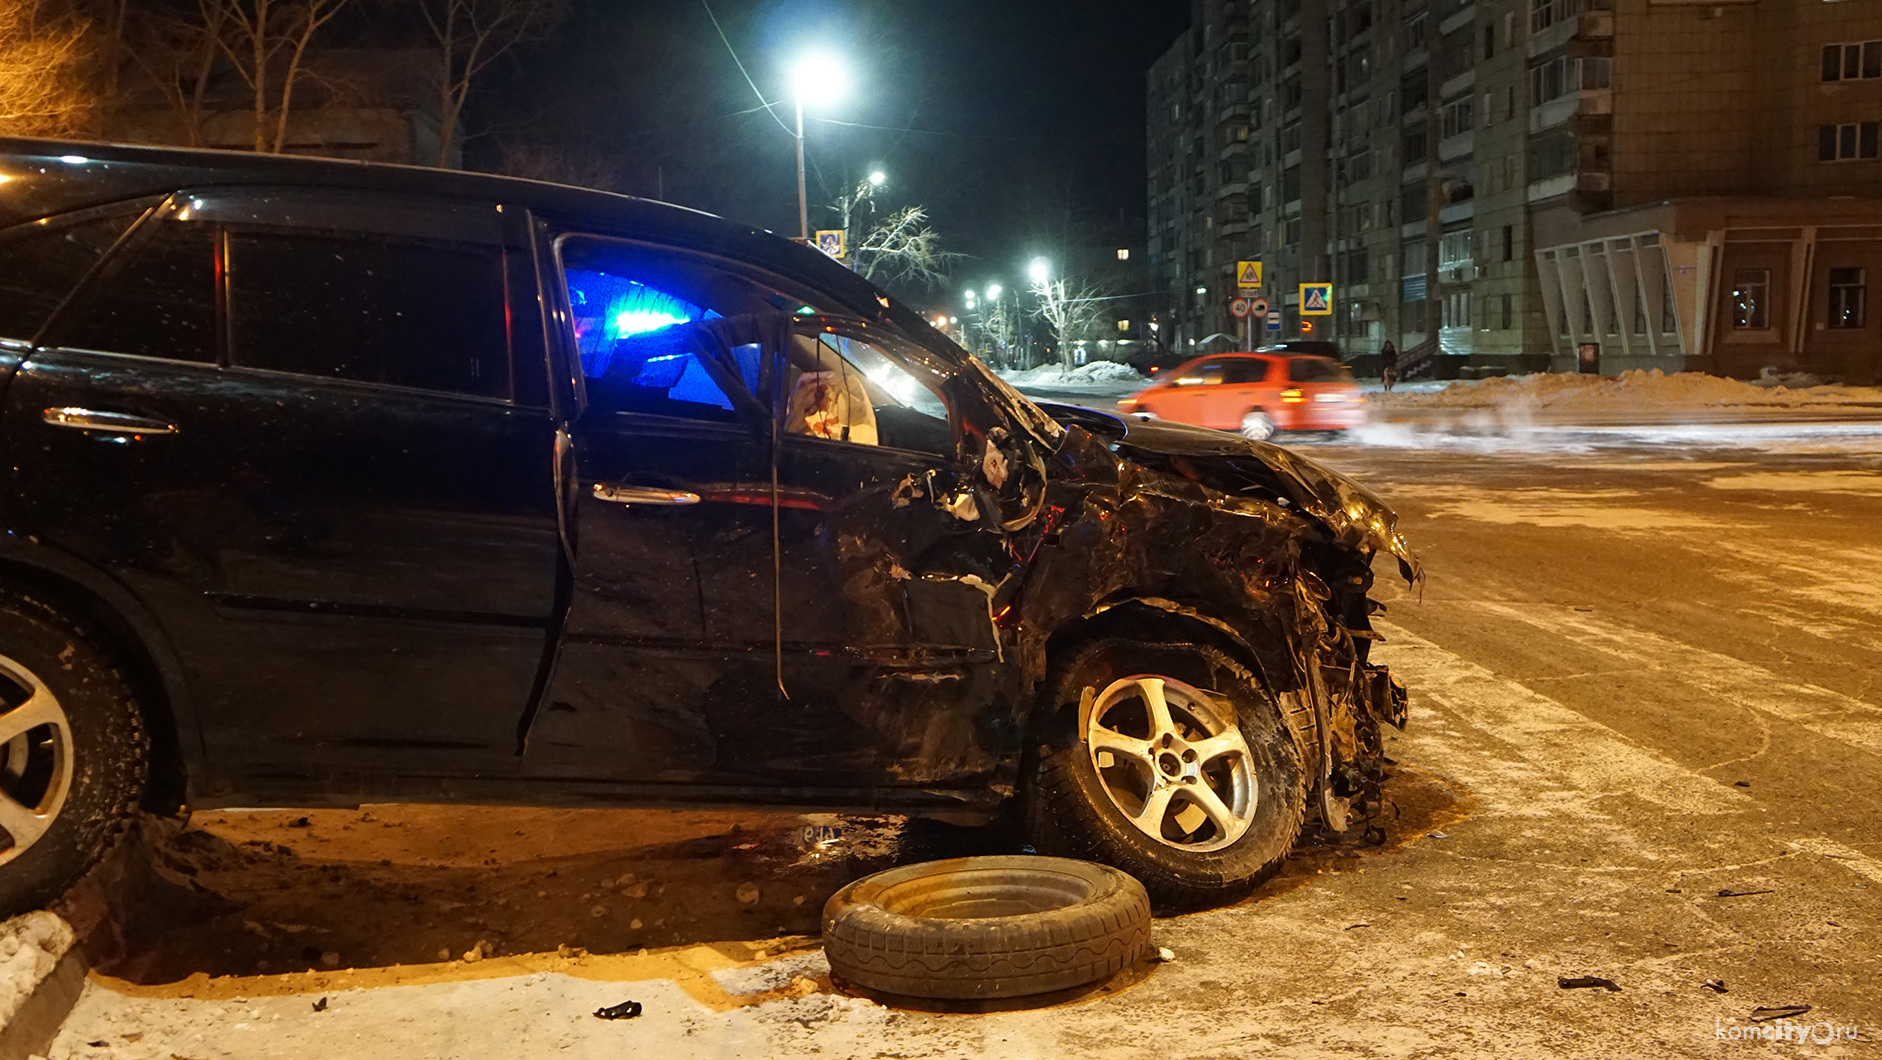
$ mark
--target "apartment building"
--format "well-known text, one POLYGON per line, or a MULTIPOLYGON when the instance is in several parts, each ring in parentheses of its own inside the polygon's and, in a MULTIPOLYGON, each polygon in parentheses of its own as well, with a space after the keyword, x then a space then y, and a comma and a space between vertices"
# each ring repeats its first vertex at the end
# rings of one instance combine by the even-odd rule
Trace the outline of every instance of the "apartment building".
POLYGON ((1383 341, 1432 351, 1437 375, 1503 370, 1699 369, 1746 376, 1770 366, 1873 379, 1882 347, 1882 318, 1868 289, 1882 274, 1882 2, 1868 0, 1196 0, 1191 27, 1149 73, 1149 264, 1161 294, 1160 325, 1176 345, 1212 349, 1240 342, 1228 311, 1238 259, 1264 261, 1267 300, 1281 312, 1277 338, 1303 337, 1297 294, 1300 282, 1333 282, 1335 315, 1308 321, 1354 358, 1375 353, 1383 341))

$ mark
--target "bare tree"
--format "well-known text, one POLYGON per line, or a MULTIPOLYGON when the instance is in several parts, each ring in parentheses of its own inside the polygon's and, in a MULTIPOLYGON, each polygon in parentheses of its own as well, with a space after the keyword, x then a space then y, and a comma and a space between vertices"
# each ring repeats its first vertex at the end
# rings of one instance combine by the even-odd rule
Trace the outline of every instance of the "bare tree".
POLYGON ((928 224, 926 210, 919 206, 908 206, 892 212, 868 229, 854 252, 855 270, 866 278, 880 283, 917 282, 924 287, 930 287, 944 280, 947 266, 964 255, 941 249, 940 236, 928 224))
POLYGON ((1057 347, 1060 365, 1067 369, 1073 367, 1074 344, 1090 334, 1102 316, 1103 295, 1099 289, 1084 284, 1074 288, 1067 278, 1048 279, 1035 276, 1031 282, 1031 290, 1038 300, 1034 315, 1043 320, 1051 331, 1057 347))
POLYGON ((458 135, 462 114, 473 82, 486 68, 521 41, 546 33, 567 14, 567 0, 416 0, 440 51, 435 83, 439 94, 440 136, 436 165, 447 166, 458 135))
POLYGON ((17 135, 42 135, 68 133, 82 126, 96 100, 85 81, 87 23, 70 13, 49 12, 43 0, 0 0, 0 132, 17 135))
POLYGON ((126 50, 134 64, 163 97, 179 120, 187 146, 203 146, 209 115, 210 88, 222 50, 221 42, 228 11, 223 4, 204 8, 197 17, 174 11, 133 12, 127 32, 136 44, 126 50))
POLYGON ((306 75, 305 54, 316 33, 346 7, 350 0, 199 0, 205 32, 216 26, 210 36, 252 91, 254 118, 254 148, 257 152, 280 153, 285 147, 295 86, 306 75))

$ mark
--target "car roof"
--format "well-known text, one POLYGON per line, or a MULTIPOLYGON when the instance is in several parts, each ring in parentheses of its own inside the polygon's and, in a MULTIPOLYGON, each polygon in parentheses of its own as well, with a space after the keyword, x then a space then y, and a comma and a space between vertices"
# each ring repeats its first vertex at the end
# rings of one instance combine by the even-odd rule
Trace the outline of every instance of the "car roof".
POLYGON ((775 270, 828 292, 852 312, 873 320, 883 314, 880 291, 819 251, 777 235, 693 209, 635 197, 520 178, 403 165, 247 152, 0 137, 0 175, 8 178, 0 198, 0 228, 89 207, 168 193, 191 187, 302 187, 475 200, 520 206, 556 221, 575 222, 596 231, 682 246, 775 270))

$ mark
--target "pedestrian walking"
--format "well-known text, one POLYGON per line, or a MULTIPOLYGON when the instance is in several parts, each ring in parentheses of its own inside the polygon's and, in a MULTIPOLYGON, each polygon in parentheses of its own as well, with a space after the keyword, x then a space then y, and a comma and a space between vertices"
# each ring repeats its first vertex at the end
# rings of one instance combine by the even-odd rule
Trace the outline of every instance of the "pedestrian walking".
POLYGON ((1398 378, 1398 353, 1393 343, 1388 339, 1383 345, 1380 353, 1383 389, 1387 392, 1391 391, 1398 378))

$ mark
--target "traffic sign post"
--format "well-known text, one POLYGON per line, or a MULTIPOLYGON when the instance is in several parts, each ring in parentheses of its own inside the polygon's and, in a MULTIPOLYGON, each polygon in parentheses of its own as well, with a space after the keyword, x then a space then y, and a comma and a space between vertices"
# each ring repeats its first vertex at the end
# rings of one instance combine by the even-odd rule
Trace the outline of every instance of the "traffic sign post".
POLYGON ((1273 332, 1279 333, 1282 329, 1282 321, 1279 314, 1274 314, 1266 317, 1266 331, 1273 332))
POLYGON ((1231 300, 1229 307, 1231 315, 1238 319, 1250 317, 1252 310, 1252 305, 1250 299, 1239 297, 1231 300))
POLYGON ((1333 288, 1332 283, 1303 283, 1300 287, 1300 312, 1303 317, 1314 316, 1332 316, 1333 288))
POLYGON ((816 239, 816 247, 830 257, 841 261, 846 255, 846 233, 842 230, 819 230, 815 233, 816 239))
POLYGON ((1263 287, 1263 267, 1262 262, 1258 261, 1238 261, 1237 266, 1237 285, 1240 290, 1255 290, 1263 287))
POLYGON ((1250 301, 1250 315, 1258 319, 1264 319, 1269 315, 1270 307, 1266 299, 1257 297, 1250 301))

